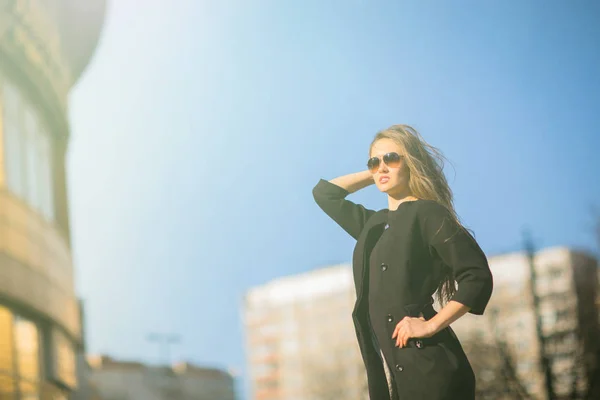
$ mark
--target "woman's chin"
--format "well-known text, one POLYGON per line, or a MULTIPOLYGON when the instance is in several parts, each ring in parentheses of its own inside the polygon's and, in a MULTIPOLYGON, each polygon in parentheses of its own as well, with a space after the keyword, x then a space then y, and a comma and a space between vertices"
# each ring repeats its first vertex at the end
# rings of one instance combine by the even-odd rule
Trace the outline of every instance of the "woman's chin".
POLYGON ((389 195, 393 195, 399 192, 402 192, 403 188, 399 185, 398 184, 394 185, 390 184, 390 182, 385 182, 387 183, 377 183, 377 186, 380 191, 389 195))
POLYGON ((380 192, 385 193, 387 193, 391 187, 386 183, 377 183, 377 185, 376 185, 380 192))

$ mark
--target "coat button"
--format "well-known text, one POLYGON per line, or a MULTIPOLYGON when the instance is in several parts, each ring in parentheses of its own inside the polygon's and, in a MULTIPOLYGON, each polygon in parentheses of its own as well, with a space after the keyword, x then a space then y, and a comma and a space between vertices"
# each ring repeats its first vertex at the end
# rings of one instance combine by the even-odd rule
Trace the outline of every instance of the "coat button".
POLYGON ((381 265, 381 269, 382 271, 386 271, 388 267, 385 263, 382 263, 381 265))
POLYGON ((415 341, 415 343, 416 347, 420 349, 423 348, 423 341, 419 339, 415 341))
POLYGON ((389 322, 393 322, 393 316, 390 314, 388 314, 387 317, 387 321, 389 322))
POLYGON ((401 365, 397 365, 395 366, 397 371, 401 372, 403 371, 403 367, 401 365))

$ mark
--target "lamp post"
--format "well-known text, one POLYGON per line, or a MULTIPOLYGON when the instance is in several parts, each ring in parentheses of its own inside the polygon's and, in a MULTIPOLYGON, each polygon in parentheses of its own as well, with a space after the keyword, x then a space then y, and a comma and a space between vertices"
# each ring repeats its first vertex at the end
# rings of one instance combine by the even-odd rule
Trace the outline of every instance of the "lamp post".
POLYGON ((170 365, 170 345, 181 343, 181 336, 173 334, 157 333, 151 333, 147 336, 147 340, 151 342, 157 343, 159 350, 159 363, 166 365, 170 365))

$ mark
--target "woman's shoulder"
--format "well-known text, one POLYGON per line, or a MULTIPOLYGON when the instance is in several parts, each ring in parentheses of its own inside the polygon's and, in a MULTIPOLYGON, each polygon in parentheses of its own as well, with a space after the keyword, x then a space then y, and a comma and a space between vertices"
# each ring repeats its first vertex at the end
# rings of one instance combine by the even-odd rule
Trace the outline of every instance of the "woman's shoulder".
POLYGON ((434 216, 445 216, 449 214, 449 210, 443 205, 437 201, 428 199, 419 199, 413 203, 415 203, 417 215, 421 217, 434 216))

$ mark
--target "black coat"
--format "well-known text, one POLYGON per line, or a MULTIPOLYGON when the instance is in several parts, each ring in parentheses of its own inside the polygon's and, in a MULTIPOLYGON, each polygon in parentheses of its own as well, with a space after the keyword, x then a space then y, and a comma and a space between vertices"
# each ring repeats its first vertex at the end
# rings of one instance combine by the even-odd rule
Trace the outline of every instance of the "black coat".
POLYGON ((491 296, 493 281, 486 257, 473 238, 454 221, 447 209, 433 201, 421 200, 402 203, 395 212, 384 209, 376 212, 345 199, 349 193, 344 189, 325 180, 320 180, 313 190, 315 200, 321 209, 357 240, 352 259, 354 279, 357 298, 352 316, 362 356, 366 368, 370 400, 385 400, 390 398, 381 358, 374 337, 390 367, 398 400, 474 400, 475 382, 473 371, 454 332, 448 327, 430 338, 409 340, 409 347, 398 348, 391 336, 397 323, 406 316, 432 318, 435 314, 432 297, 441 279, 444 266, 451 267, 459 287, 452 299, 470 307, 470 314, 482 314, 491 296), (387 245, 377 251, 377 264, 370 266, 372 249, 387 227, 387 245))

